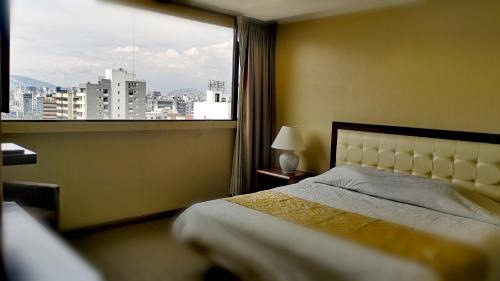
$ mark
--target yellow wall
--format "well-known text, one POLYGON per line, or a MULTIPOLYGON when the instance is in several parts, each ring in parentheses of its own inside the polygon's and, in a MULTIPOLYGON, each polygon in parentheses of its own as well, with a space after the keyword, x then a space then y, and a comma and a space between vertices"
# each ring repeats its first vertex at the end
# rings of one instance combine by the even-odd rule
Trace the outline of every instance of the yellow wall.
POLYGON ((416 127, 500 133, 500 1, 440 0, 430 0, 415 4, 387 9, 295 23, 279 25, 277 43, 277 125, 299 125, 308 149, 302 153, 301 169, 318 172, 327 170, 329 161, 331 123, 333 120, 351 122, 398 125, 416 127))
POLYGON ((38 163, 34 165, 4 167, 2 173, 4 180, 25 180, 41 182, 58 183, 61 187, 61 216, 63 229, 70 229, 187 206, 191 203, 226 196, 229 192, 230 173, 235 130, 231 128, 220 129, 195 129, 148 131, 61 133, 45 133, 5 134, 2 141, 11 141, 38 152, 38 163))

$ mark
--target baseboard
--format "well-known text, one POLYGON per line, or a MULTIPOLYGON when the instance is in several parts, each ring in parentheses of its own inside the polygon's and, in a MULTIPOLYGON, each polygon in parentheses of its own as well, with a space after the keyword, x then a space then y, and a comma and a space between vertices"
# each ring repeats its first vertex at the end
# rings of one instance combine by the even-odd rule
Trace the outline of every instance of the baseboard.
POLYGON ((61 234, 65 237, 70 239, 89 234, 94 232, 101 231, 113 228, 120 227, 142 223, 164 218, 173 217, 186 209, 184 208, 180 208, 178 209, 168 210, 149 214, 133 217, 116 220, 97 224, 69 230, 61 231, 61 234))

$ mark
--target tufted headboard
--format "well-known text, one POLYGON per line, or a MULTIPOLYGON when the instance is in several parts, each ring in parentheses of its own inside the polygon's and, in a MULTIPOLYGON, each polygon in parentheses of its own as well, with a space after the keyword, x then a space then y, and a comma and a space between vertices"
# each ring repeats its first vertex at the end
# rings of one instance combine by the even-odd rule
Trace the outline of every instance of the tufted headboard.
POLYGON ((331 160, 330 167, 345 165, 358 165, 428 177, 448 181, 474 191, 500 202, 500 135, 479 133, 425 129, 377 125, 337 122, 333 122, 332 129, 331 160))

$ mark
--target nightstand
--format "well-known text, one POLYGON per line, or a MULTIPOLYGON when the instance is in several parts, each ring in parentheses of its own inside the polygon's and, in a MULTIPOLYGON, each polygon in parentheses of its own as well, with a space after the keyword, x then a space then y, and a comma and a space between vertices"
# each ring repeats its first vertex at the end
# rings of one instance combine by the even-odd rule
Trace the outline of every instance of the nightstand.
POLYGON ((313 176, 313 174, 306 172, 297 170, 292 173, 283 173, 280 167, 275 168, 265 169, 258 169, 256 172, 256 190, 259 191, 273 188, 275 187, 287 185, 296 183, 306 178, 313 176))

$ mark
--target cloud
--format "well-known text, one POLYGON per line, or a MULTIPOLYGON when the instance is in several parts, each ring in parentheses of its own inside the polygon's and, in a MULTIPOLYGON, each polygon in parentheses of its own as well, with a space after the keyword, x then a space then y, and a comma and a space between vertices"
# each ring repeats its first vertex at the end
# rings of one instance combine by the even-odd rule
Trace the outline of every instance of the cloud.
POLYGON ((135 47, 131 46, 127 46, 123 47, 118 47, 108 52, 115 53, 131 53, 135 50, 136 53, 138 53, 140 52, 140 48, 136 46, 135 47))
POLYGON ((103 1, 73 0, 47 0, 41 1, 17 0, 12 2, 11 37, 12 72, 51 82, 59 85, 64 84, 65 72, 70 79, 69 83, 76 85, 88 81, 97 81, 97 77, 103 75, 105 69, 123 67, 131 70, 133 65, 138 78, 147 80, 147 90, 157 90, 166 91, 175 89, 192 87, 204 90, 209 79, 216 79, 230 81, 232 73, 232 43, 233 29, 142 10, 135 10, 136 24, 136 47, 132 47, 132 9, 128 7, 102 3, 103 1), (131 62, 133 50, 135 54, 135 63, 131 62), (92 20, 87 16, 92 13, 92 20), (54 17, 46 16, 56 13, 54 17))
POLYGON ((231 39, 223 42, 210 45, 203 47, 203 49, 209 52, 211 51, 221 53, 225 53, 229 52, 232 53, 233 49, 233 40, 231 39))
POLYGON ((159 56, 161 58, 174 59, 180 57, 180 54, 174 49, 169 49, 163 52, 158 53, 157 56, 159 56))
POLYGON ((192 48, 190 48, 183 51, 183 54, 189 56, 195 56, 199 54, 198 48, 194 47, 192 48))
POLYGON ((154 65, 159 69, 165 68, 170 69, 184 69, 188 67, 192 62, 183 54, 181 54, 177 51, 173 49, 168 49, 168 50, 160 52, 153 54, 146 59, 148 59, 148 63, 154 65))

